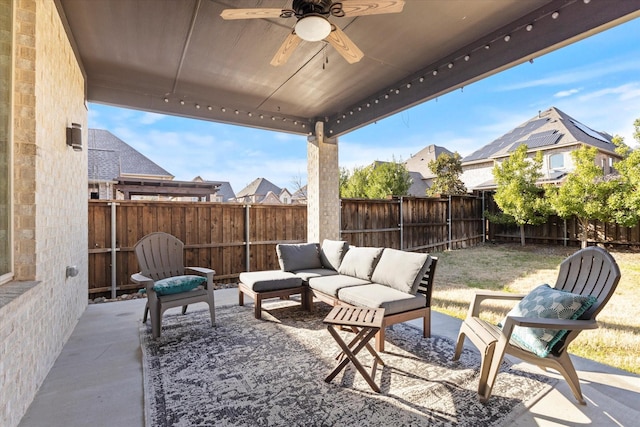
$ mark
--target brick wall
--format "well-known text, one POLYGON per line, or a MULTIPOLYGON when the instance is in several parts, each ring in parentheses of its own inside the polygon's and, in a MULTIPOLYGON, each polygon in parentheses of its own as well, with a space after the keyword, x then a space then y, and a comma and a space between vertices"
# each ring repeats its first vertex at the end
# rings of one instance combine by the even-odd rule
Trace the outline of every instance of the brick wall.
POLYGON ((14 297, 0 307, 0 393, 0 426, 17 426, 87 305, 87 211, 86 207, 87 171, 87 151, 76 152, 66 145, 66 129, 73 121, 83 126, 83 141, 87 140, 87 114, 84 98, 84 79, 59 17, 53 0, 0 0, 3 10, 14 9, 13 135, 14 235, 14 271, 16 281, 0 287, 0 292, 13 293, 14 297), (65 274, 67 265, 76 265, 80 271, 78 276, 68 279, 65 274))

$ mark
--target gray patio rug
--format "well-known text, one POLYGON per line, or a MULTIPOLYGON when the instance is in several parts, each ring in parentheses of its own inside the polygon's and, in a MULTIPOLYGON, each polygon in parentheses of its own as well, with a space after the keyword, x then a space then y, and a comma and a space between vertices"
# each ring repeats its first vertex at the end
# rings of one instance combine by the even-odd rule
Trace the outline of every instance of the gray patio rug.
MULTIPOLYGON (((287 301, 263 304, 269 312, 260 321, 253 318, 253 307, 216 307, 217 328, 210 328, 208 311, 164 316, 162 337, 154 342, 148 324, 139 328, 143 358, 146 426, 402 426, 431 425, 486 426, 507 424, 550 388, 551 379, 505 363, 494 387, 494 393, 488 404, 479 403, 476 392, 478 381, 479 355, 465 348, 459 361, 452 362, 454 342, 434 334, 430 339, 423 339, 420 330, 401 323, 387 329, 386 352, 381 355, 386 365, 378 367, 375 379, 381 386, 382 394, 374 393, 351 364, 329 384, 323 380, 336 365, 337 345, 321 322, 330 307, 318 302, 313 313, 304 312, 287 301)), ((358 356, 365 366, 371 366, 372 358, 365 349, 358 356)))

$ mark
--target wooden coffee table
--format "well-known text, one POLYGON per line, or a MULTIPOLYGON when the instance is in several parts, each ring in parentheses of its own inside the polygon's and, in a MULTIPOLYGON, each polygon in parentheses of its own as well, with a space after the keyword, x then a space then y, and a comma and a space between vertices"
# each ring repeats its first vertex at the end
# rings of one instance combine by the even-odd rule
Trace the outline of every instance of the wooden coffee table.
POLYGON ((382 327, 385 308, 372 309, 374 308, 342 306, 335 306, 324 320, 328 330, 343 351, 337 358, 342 360, 335 369, 324 380, 329 383, 351 361, 373 390, 380 393, 380 389, 374 380, 376 368, 378 363, 384 366, 384 362, 369 342, 382 327), (370 374, 357 359, 356 355, 365 347, 374 358, 373 366, 370 374), (335 327, 343 327, 350 328, 356 335, 348 344, 344 341, 335 327))

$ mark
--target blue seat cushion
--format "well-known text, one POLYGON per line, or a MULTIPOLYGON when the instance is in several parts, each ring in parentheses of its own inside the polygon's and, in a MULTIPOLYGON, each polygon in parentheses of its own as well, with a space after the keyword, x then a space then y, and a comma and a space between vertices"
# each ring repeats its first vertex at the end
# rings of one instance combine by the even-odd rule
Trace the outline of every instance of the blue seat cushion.
MULTIPOLYGON (((516 305, 506 316, 536 318, 559 319, 577 319, 598 300, 594 297, 589 295, 580 295, 552 288, 547 284, 536 287, 516 305)), ((514 341, 540 357, 546 357, 557 343, 563 338, 568 330, 562 330, 538 328, 532 328, 515 326, 511 336, 514 341)), ((498 326, 504 325, 505 319, 498 326)))
POLYGON ((206 283, 207 281, 206 277, 195 275, 185 275, 181 276, 178 276, 162 279, 155 282, 153 288, 158 295, 168 295, 191 291, 206 283))

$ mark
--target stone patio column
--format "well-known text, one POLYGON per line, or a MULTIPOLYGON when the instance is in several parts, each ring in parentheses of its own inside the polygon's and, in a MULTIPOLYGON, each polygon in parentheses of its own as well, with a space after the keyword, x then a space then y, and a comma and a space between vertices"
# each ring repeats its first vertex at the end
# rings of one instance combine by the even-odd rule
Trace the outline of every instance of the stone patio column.
POLYGON ((321 242, 325 239, 339 240, 340 236, 340 214, 339 181, 338 142, 337 138, 325 138, 324 133, 324 122, 316 122, 316 136, 308 136, 307 153, 308 170, 307 193, 307 242, 321 242))

